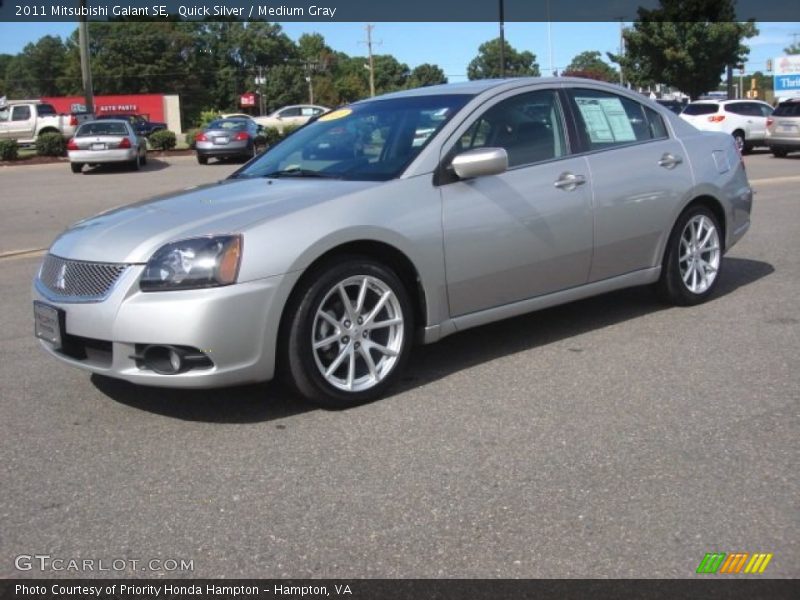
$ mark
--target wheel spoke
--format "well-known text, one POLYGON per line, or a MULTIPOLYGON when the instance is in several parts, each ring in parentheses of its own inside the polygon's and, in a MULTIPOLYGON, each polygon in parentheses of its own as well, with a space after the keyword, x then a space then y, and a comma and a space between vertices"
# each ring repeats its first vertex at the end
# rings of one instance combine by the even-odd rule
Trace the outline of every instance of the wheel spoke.
POLYGON ((692 282, 691 287, 692 291, 696 291, 697 287, 697 283, 698 277, 697 268, 693 266, 692 273, 692 282))
POLYGON ((703 248, 708 244, 712 237, 714 233, 714 228, 712 227, 708 227, 707 232, 705 236, 699 245, 699 248, 703 248))
POLYGON ((380 312, 390 298, 392 298, 393 294, 390 290, 387 290, 382 296, 370 312, 368 316, 364 320, 364 325, 369 325, 380 312))
POLYGON ((375 349, 385 356, 394 357, 399 354, 394 350, 380 344, 373 342, 369 342, 369 348, 373 348, 375 349))
POLYGON ((686 254, 685 254, 678 259, 680 263, 684 262, 690 258, 691 256, 691 252, 687 250, 686 254))
POLYGON ((313 347, 316 350, 327 346, 337 341, 339 337, 338 333, 321 340, 314 342, 313 347))
POLYGON ((330 377, 338 368, 347 356, 351 345, 348 344, 341 350, 339 354, 336 358, 329 366, 325 372, 326 377, 330 377))
POLYGON ((398 317, 397 318, 389 319, 384 321, 376 322, 372 322, 362 328, 365 330, 373 330, 391 326, 395 325, 399 325, 403 323, 403 319, 398 317))
POLYGON ((688 281, 691 275, 694 270, 694 265, 690 264, 683 275, 682 276, 684 282, 685 284, 690 285, 688 281))
POLYGON ((701 267, 702 265, 704 271, 707 272, 716 273, 718 269, 706 261, 701 259, 701 267))
POLYGON ((362 281, 356 303, 355 310, 356 315, 360 315, 363 310, 367 289, 368 284, 368 280, 365 276, 362 281))
POLYGON ((363 346, 359 347, 359 351, 367 366, 370 375, 373 379, 377 381, 378 377, 375 364, 373 359, 368 349, 363 346))
POLYGON ((345 309, 345 314, 351 321, 355 319, 352 305, 350 300, 343 285, 339 283, 338 290, 340 297, 345 309))
POLYGON ((347 385, 348 389, 352 390, 355 376, 355 367, 356 357, 355 352, 352 345, 349 350, 349 362, 347 380, 347 385))
POLYGON ((718 245, 714 245, 706 248, 702 248, 700 251, 701 255, 709 252, 713 252, 719 250, 719 246, 718 245))
POLYGON ((323 310, 319 310, 317 313, 317 316, 320 317, 334 327, 337 333, 340 332, 340 325, 338 321, 333 317, 323 310))

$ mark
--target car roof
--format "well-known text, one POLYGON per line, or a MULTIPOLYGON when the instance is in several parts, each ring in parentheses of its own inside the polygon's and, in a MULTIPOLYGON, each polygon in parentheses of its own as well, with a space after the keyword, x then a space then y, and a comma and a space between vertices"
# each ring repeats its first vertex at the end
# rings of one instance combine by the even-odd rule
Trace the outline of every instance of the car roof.
POLYGON ((102 119, 98 117, 94 119, 85 121, 86 122, 81 123, 81 126, 100 122, 104 123, 115 122, 125 124, 129 124, 128 119, 116 118, 102 118, 102 119))
POLYGON ((759 99, 743 98, 738 98, 736 99, 721 99, 717 100, 713 99, 708 99, 696 100, 689 103, 691 104, 726 104, 736 102, 754 102, 764 104, 769 104, 759 99))

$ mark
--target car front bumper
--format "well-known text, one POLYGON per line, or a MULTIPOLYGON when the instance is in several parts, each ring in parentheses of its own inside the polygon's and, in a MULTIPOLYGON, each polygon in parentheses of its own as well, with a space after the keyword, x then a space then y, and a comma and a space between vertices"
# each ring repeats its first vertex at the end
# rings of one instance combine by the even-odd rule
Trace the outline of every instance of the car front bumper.
POLYGON ((178 388, 208 388, 269 380, 273 377, 278 326, 285 296, 283 286, 292 276, 279 276, 221 287, 195 290, 142 292, 137 284, 144 265, 132 265, 122 276, 106 299, 99 302, 62 302, 37 280, 33 283, 33 299, 63 311, 64 321, 62 332, 65 342, 60 350, 47 342, 39 340, 45 350, 59 360, 85 370, 138 384, 178 388), (147 345, 181 346, 196 349, 210 359, 211 366, 205 366, 170 375, 157 373, 135 358, 147 345))

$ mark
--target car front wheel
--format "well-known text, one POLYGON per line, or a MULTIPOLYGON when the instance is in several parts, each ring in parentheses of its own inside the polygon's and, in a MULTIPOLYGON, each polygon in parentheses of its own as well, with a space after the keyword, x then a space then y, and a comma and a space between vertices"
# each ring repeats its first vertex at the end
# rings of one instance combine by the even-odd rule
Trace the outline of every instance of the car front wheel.
POLYGON ((661 277, 658 286, 660 294, 664 300, 679 305, 693 305, 705 301, 712 293, 717 284, 722 262, 723 248, 720 225, 712 211, 700 204, 687 208, 678 220, 670 236, 662 267, 661 277))
POLYGON ((307 277, 308 282, 301 290, 288 323, 286 357, 288 372, 293 384, 304 397, 326 408, 345 408, 373 400, 382 395, 398 378, 410 352, 413 332, 413 313, 407 291, 395 273, 384 265, 366 258, 353 257, 329 265, 307 277))

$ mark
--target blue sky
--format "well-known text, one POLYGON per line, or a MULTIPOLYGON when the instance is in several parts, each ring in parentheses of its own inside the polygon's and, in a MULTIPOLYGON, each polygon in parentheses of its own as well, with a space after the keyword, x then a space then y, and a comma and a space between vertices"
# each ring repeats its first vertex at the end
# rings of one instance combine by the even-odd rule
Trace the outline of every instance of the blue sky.
MULTIPOLYGON (((477 53, 478 45, 498 35, 497 23, 374 23, 373 40, 381 43, 374 48, 375 53, 389 53, 412 67, 425 62, 439 64, 452 82, 466 79, 467 64, 477 53)), ((518 50, 529 50, 535 54, 543 75, 550 75, 552 47, 552 67, 562 71, 576 54, 586 50, 598 50, 602 53, 618 51, 620 23, 616 22, 606 23, 552 23, 548 30, 548 23, 506 23, 506 40, 518 50)), ((323 34, 329 46, 352 55, 366 54, 365 44, 358 42, 365 39, 364 24, 342 22, 316 23, 283 23, 284 31, 295 40, 303 33, 316 32, 323 34)), ((751 50, 746 72, 764 71, 767 59, 782 55, 782 49, 792 43, 795 37, 800 41, 800 23, 759 23, 760 35, 748 41, 751 50)), ((77 27, 74 23, 5 23, 0 23, 0 53, 18 53, 26 44, 48 34, 66 37, 77 27)))

